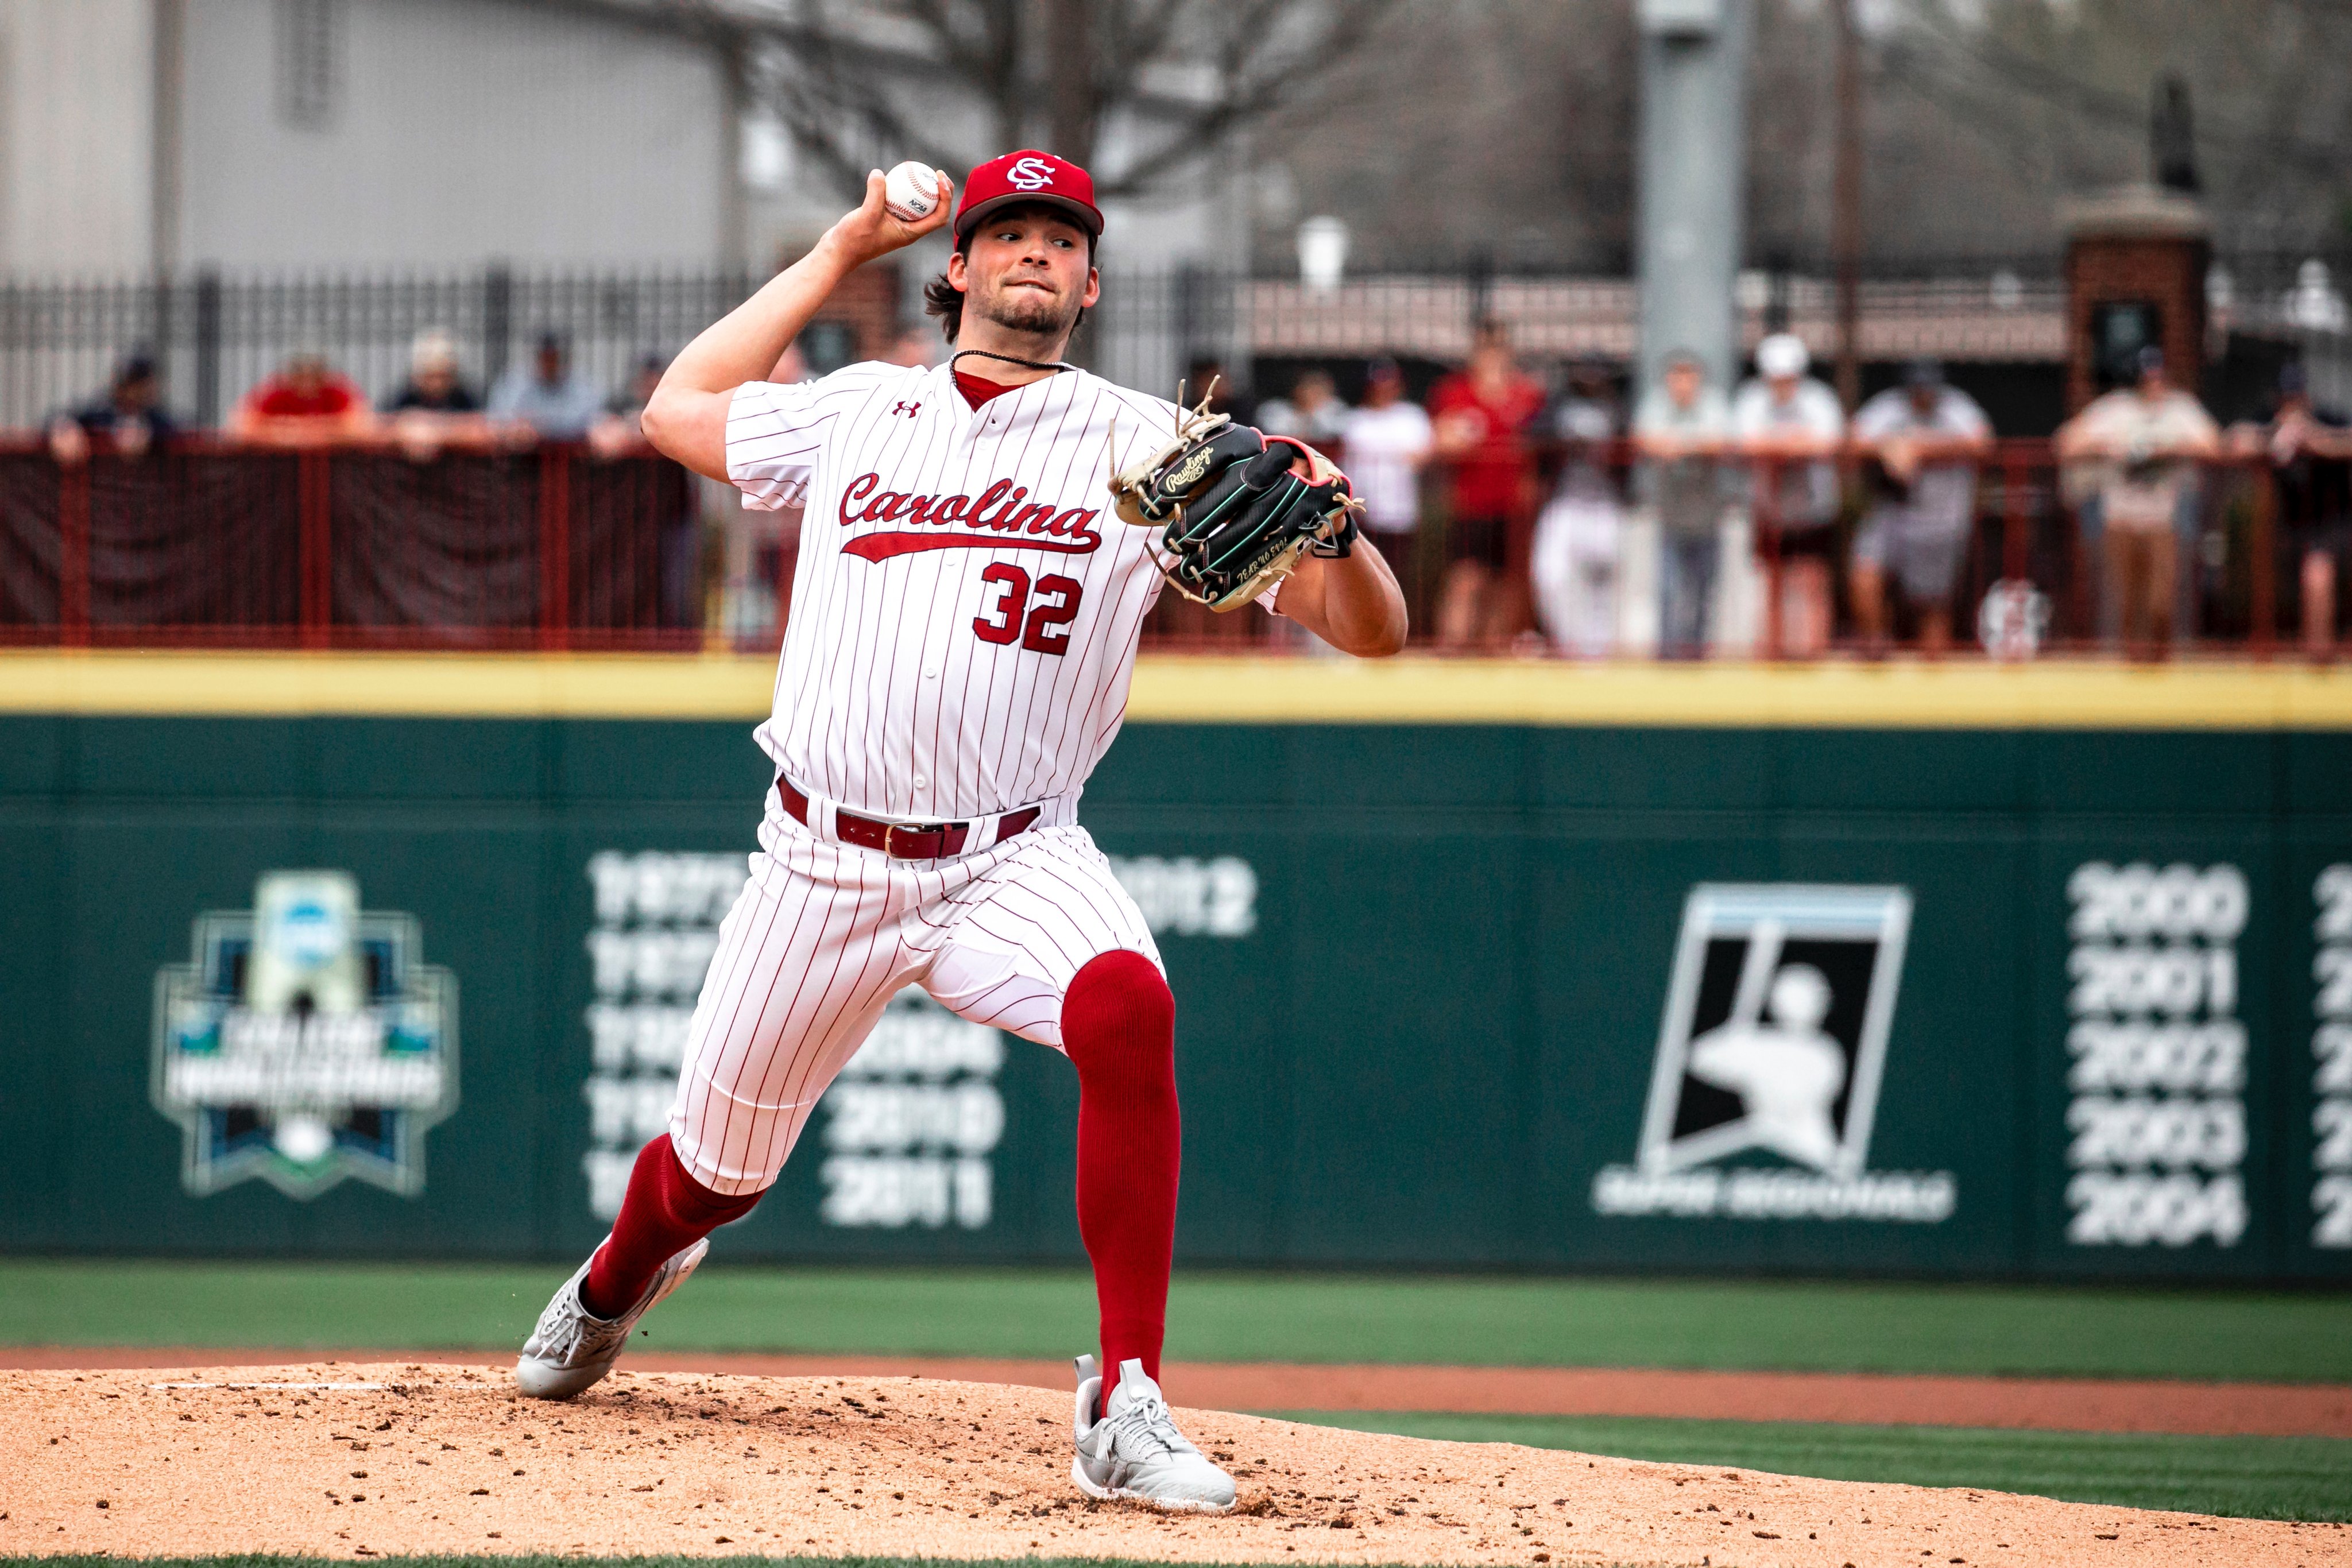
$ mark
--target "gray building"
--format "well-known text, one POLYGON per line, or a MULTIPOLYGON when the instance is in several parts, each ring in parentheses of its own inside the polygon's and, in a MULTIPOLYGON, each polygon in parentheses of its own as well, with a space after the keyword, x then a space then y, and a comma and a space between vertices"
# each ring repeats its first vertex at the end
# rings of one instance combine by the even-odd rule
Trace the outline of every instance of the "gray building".
POLYGON ((0 0, 0 273, 18 277, 116 277, 215 264, 232 272, 446 268, 501 257, 520 267, 740 265, 749 245, 730 75, 717 51, 671 31, 539 0, 0 0))
MULTIPOLYGON (((317 348, 376 398, 396 389, 420 329, 446 329, 458 341, 463 377, 488 384, 543 329, 561 332, 599 385, 619 387, 640 354, 671 352, 840 215, 845 199, 768 114, 747 103, 727 29, 702 30, 691 11, 656 0, 0 0, 0 281, 17 285, 0 304, 0 426, 24 426, 92 393, 131 347, 158 355, 171 406, 209 423, 296 347, 317 348)), ((1236 189, 1246 157, 1238 139, 1203 169, 1149 199, 1112 204, 1111 267, 1150 274, 1120 280, 1097 319, 1105 367, 1157 390, 1173 389, 1188 352, 1215 351, 1238 371, 1246 363, 1235 318, 1175 274, 1178 264, 1215 267, 1246 253, 1236 189)), ((919 285, 946 259, 937 237, 900 258, 901 316, 919 321, 919 285)), ((950 93, 926 111, 969 133, 976 109, 950 93)), ((1105 155, 1120 155, 1116 120, 1105 155)))

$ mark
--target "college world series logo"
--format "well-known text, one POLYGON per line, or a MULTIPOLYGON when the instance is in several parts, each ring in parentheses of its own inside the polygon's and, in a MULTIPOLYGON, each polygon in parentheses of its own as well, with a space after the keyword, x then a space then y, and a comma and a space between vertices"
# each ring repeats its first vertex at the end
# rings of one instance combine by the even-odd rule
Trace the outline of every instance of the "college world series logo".
POLYGON ((1592 1207, 1601 1215, 1941 1222, 1952 1214, 1957 1195, 1952 1174, 1870 1171, 1866 1167, 1913 903, 1902 887, 1700 884, 1686 901, 1634 1166, 1604 1166, 1593 1182, 1592 1207))
POLYGON ((419 923, 409 914, 362 910, 357 880, 346 872, 271 871, 259 877, 251 911, 207 911, 194 921, 192 962, 163 967, 155 981, 152 1097, 157 1108, 184 1129, 184 1186, 199 1197, 257 1176, 291 1197, 307 1200, 349 1176, 406 1196, 425 1187, 424 1135, 458 1103, 457 985, 448 969, 423 964, 419 923))

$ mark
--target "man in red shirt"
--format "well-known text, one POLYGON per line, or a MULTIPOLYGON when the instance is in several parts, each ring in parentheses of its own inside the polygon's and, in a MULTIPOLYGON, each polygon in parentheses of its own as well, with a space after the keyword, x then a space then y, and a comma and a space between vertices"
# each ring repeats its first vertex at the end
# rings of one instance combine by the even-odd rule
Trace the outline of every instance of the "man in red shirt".
POLYGON ((1509 600, 1504 580, 1513 518, 1526 515, 1533 502, 1534 472, 1522 434, 1545 405, 1544 390, 1517 368, 1506 328, 1490 319, 1478 327, 1467 368, 1437 382, 1430 401, 1437 455, 1454 465, 1447 571, 1436 625, 1441 646, 1452 651, 1501 644, 1508 635, 1509 600))
POLYGON ((241 440, 264 444, 303 445, 360 437, 369 434, 373 423, 368 400, 350 380, 330 370, 322 357, 311 350, 297 350, 276 373, 256 384, 238 403, 228 422, 228 434, 241 440))

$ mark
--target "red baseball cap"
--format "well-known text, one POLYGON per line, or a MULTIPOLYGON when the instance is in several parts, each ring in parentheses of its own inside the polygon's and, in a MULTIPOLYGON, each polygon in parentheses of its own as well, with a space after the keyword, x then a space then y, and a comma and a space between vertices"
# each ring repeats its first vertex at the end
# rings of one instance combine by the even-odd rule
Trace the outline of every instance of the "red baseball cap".
POLYGON ((959 241, 992 212, 1019 203, 1043 203, 1064 208, 1091 235, 1098 237, 1104 230, 1104 216, 1095 204, 1092 180, 1087 172, 1074 162, 1037 150, 1028 149, 1008 153, 971 169, 952 226, 959 241))

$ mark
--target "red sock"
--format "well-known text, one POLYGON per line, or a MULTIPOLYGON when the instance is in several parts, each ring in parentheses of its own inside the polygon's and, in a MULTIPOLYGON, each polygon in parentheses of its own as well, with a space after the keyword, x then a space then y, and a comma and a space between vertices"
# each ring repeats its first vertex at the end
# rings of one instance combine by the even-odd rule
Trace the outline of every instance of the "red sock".
POLYGON ((1171 1269, 1181 1155, 1181 1127, 1173 1063, 1173 998, 1157 967, 1139 953, 1116 950, 1093 958, 1076 975, 1065 999, 1061 1023, 1065 1050, 1077 1071, 1081 1093, 1076 1135, 1076 1201, 1080 1233, 1094 1266, 1100 1314, 1100 1347, 1106 1391, 1116 1383, 1121 1361, 1136 1357, 1156 1381, 1159 1375, 1171 1269))
POLYGON ((580 1288, 581 1304, 593 1315, 609 1319, 635 1306, 666 1260, 722 1225, 749 1212, 762 1194, 756 1192, 729 1197, 705 1188, 684 1169, 666 1133, 646 1145, 635 1163, 623 1206, 610 1237, 595 1255, 580 1288))

